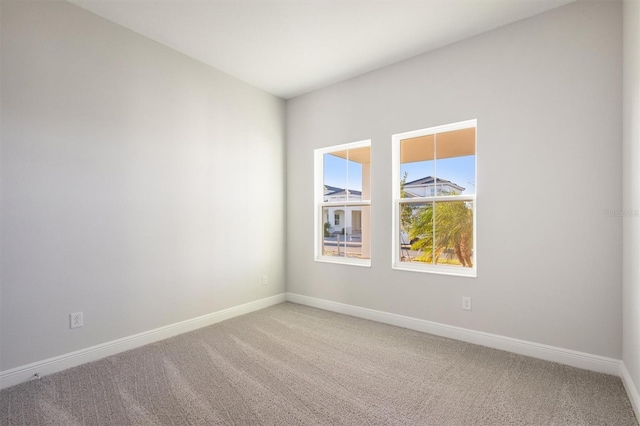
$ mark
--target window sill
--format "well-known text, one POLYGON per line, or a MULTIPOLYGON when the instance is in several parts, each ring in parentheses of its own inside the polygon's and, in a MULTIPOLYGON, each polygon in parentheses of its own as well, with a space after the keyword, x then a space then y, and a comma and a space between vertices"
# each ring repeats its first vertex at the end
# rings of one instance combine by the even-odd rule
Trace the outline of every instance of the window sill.
POLYGON ((403 263, 395 263, 391 269, 413 272, 436 274, 466 277, 471 278, 477 278, 477 271, 475 267, 471 268, 465 268, 453 266, 437 265, 426 265, 402 262, 403 263))
POLYGON ((346 258, 323 256, 321 256, 314 259, 316 262, 327 263, 339 264, 356 266, 365 267, 371 267, 371 261, 368 259, 362 259, 346 258))

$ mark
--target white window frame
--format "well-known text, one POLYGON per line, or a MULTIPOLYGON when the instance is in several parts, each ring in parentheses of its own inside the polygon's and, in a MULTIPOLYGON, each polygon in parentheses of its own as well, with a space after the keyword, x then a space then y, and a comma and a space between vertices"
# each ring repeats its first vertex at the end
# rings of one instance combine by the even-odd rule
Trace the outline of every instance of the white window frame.
POLYGON ((477 240, 476 236, 477 230, 477 196, 478 192, 477 177, 478 173, 477 160, 477 119, 464 121, 392 135, 392 198, 393 202, 392 217, 392 268, 398 270, 471 277, 477 277, 477 240), (411 138, 464 129, 473 127, 476 129, 475 148, 476 155, 475 182, 475 193, 464 195, 430 196, 411 198, 401 198, 401 181, 400 146, 402 140, 411 138), (471 201, 473 206, 473 267, 469 268, 443 265, 433 265, 415 262, 400 262, 400 204, 421 204, 439 201, 471 201))
MULTIPOLYGON (((371 200, 326 202, 324 200, 324 155, 333 152, 365 147, 371 148, 371 140, 360 141, 320 148, 314 150, 314 248, 314 260, 320 262, 345 264, 357 266, 371 267, 371 259, 362 259, 349 257, 327 256, 323 255, 322 245, 324 237, 323 208, 328 207, 345 206, 343 207, 356 206, 371 207, 371 200)), ((370 182, 373 171, 370 169, 370 182)), ((368 230, 370 237, 371 235, 371 229, 368 230)))

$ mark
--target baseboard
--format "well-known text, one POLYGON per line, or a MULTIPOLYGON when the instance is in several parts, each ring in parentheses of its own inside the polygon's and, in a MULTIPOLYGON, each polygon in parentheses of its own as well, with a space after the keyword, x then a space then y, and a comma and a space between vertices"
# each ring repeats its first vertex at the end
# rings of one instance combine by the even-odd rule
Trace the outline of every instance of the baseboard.
POLYGON ((0 372, 0 390, 33 379, 36 374, 41 377, 76 366, 148 344, 207 326, 241 315, 265 308, 285 301, 287 297, 284 293, 244 304, 180 322, 91 347, 15 368, 0 372))
POLYGON ((640 394, 636 386, 633 381, 624 361, 622 361, 620 367, 620 375, 630 401, 634 410, 636 418, 640 421, 640 394))
POLYGON ((286 300, 296 303, 401 327, 489 347, 588 370, 619 376, 621 361, 616 359, 604 357, 557 347, 467 329, 390 313, 292 293, 286 293, 286 300))

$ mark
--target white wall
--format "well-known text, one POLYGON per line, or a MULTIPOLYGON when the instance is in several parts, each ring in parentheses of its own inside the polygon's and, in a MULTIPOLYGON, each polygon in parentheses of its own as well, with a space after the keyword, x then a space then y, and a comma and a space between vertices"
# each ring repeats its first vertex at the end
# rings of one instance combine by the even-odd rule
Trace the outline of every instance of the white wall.
POLYGON ((284 208, 284 101, 63 1, 14 2, 2 0, 1 126, 2 130, 1 305, 0 371, 184 320, 283 292, 285 283, 284 208), (69 313, 83 310, 85 327, 69 331, 69 313), (261 286, 262 273, 269 274, 270 285, 261 286))
POLYGON ((296 293, 619 359, 622 354, 622 219, 605 216, 605 210, 622 208, 621 129, 622 16, 620 3, 581 1, 412 59, 290 100, 287 104, 287 137, 288 291, 296 293), (474 118, 478 118, 478 279, 391 270, 391 134, 474 118), (313 262, 313 148, 372 138, 372 268, 365 268, 313 262), (462 311, 461 296, 473 297, 473 311, 462 311), (576 189, 558 192, 557 186, 576 189))
MULTIPOLYGON (((624 88, 624 104, 623 185, 624 209, 628 211, 640 210, 640 0, 624 0, 624 88)), ((623 359, 637 390, 640 390, 640 226, 640 217, 629 215, 623 218, 623 234, 624 260, 623 277, 624 281, 623 294, 623 359)), ((636 406, 636 412, 640 412, 640 406, 636 406)))

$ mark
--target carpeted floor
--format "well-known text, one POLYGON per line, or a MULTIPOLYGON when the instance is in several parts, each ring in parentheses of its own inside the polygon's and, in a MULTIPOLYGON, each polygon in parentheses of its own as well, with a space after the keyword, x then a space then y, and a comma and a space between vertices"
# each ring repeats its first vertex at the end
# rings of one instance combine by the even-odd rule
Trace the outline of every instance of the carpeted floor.
POLYGON ((0 425, 358 425, 638 425, 620 379, 587 371, 294 304, 284 303, 260 311, 14 387, 0 392, 0 425))

